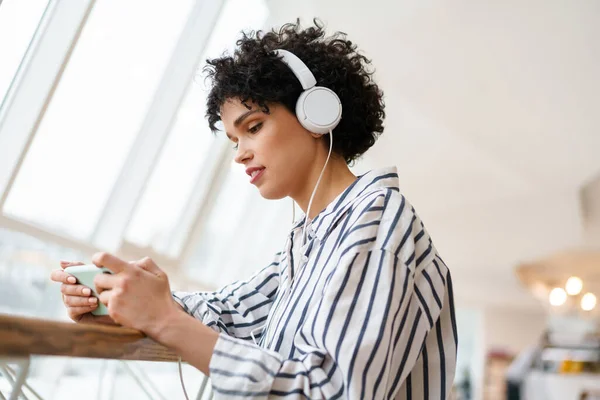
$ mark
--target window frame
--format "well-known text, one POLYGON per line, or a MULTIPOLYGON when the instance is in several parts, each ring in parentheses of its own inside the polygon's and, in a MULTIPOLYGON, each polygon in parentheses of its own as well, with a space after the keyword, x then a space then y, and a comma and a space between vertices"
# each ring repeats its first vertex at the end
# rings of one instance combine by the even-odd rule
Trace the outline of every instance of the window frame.
POLYGON ((146 185, 159 158, 161 150, 171 131, 171 127, 198 66, 203 51, 222 7, 222 3, 209 0, 197 0, 191 11, 180 37, 129 154, 113 188, 90 240, 95 246, 113 251, 117 251, 124 240, 129 222, 133 217, 135 209, 141 199, 146 185), (210 22, 206 21, 207 15, 210 22))
POLYGON ((84 0, 74 3, 51 0, 44 14, 7 93, 0 111, 0 210, 2 210, 14 182, 46 111, 71 55, 96 0, 84 0))
POLYGON ((181 264, 183 251, 187 247, 192 235, 186 236, 195 224, 200 209, 212 194, 214 183, 224 160, 224 142, 217 140, 210 154, 208 177, 198 181, 180 220, 191 218, 170 242, 167 248, 180 250, 180 257, 170 257, 153 249, 137 246, 124 240, 127 227, 142 196, 144 188, 153 171, 163 145, 171 131, 171 127, 194 76, 207 43, 224 5, 224 1, 196 0, 192 7, 139 131, 101 215, 100 220, 89 240, 76 239, 2 213, 4 205, 55 91, 97 0, 84 0, 77 2, 50 0, 4 100, 0 113, 0 157, 0 227, 24 233, 40 239, 89 254, 101 251, 109 251, 127 258, 151 257, 167 271, 176 275, 181 264))

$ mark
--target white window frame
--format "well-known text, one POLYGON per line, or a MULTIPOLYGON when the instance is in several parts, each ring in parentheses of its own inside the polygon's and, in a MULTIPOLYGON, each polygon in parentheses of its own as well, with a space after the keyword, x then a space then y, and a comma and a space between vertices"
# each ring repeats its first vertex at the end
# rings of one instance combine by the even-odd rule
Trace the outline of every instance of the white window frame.
MULTIPOLYGON (((181 263, 181 257, 169 257, 152 249, 140 247, 124 241, 126 229, 160 154, 163 145, 170 133, 171 127, 195 73, 205 46, 222 9, 223 1, 207 0, 196 0, 170 59, 144 120, 118 179, 112 190, 91 240, 77 240, 0 213, 0 227, 25 233, 37 238, 89 254, 101 251, 110 251, 128 258, 150 256, 167 271, 176 273, 181 263)), ((54 93, 96 0, 50 0, 45 12, 5 99, 0 115, 0 211, 4 205, 54 93)), ((184 212, 186 216, 194 215, 204 200, 212 195, 210 190, 223 160, 223 142, 215 141, 215 147, 211 150, 209 175, 197 184, 184 212)), ((182 249, 189 240, 181 239, 191 228, 194 218, 188 223, 184 223, 169 247, 182 249)))
POLYGON ((0 210, 2 209, 33 139, 66 66, 96 0, 67 1, 51 0, 21 64, 0 110, 0 210))
POLYGON ((197 0, 188 18, 187 22, 146 115, 145 119, 122 170, 114 186, 91 239, 95 246, 113 251, 118 250, 122 243, 129 223, 133 217, 134 211, 142 196, 145 187, 159 158, 161 150, 171 131, 171 127, 195 73, 205 46, 222 7, 222 1, 204 0, 197 0))

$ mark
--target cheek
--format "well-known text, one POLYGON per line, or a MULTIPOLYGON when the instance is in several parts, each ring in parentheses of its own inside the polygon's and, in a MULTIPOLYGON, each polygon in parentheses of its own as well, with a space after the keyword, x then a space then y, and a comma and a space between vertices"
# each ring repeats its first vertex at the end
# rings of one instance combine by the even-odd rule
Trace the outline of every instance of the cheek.
POLYGON ((260 194, 267 199, 280 199, 289 195, 294 192, 296 187, 302 180, 302 171, 306 171, 307 167, 310 163, 307 154, 306 143, 296 140, 276 140, 269 141, 268 145, 261 148, 260 161, 264 163, 269 173, 265 175, 266 179, 264 184, 259 186, 260 194))
POLYGON ((270 158, 279 175, 286 178, 288 180, 292 177, 297 176, 299 172, 306 170, 311 161, 310 143, 298 138, 291 138, 288 140, 279 140, 270 147, 270 158))
POLYGON ((295 138, 293 134, 289 134, 286 132, 273 131, 271 132, 266 132, 260 139, 260 143, 256 153, 260 162, 264 162, 267 167, 272 168, 280 169, 291 163, 296 161, 298 156, 298 149, 300 145, 298 138, 295 138))

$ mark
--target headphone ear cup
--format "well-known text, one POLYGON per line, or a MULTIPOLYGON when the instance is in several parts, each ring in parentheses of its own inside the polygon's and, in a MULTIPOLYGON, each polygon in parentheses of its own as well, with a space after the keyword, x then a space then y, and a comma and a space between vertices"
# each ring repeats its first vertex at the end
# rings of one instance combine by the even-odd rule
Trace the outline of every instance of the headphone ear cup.
POLYGON ((334 91, 324 87, 316 86, 303 92, 298 99, 296 106, 296 111, 297 117, 302 126, 311 132, 318 134, 323 134, 328 133, 336 127, 341 119, 342 113, 342 107, 340 99, 334 91))

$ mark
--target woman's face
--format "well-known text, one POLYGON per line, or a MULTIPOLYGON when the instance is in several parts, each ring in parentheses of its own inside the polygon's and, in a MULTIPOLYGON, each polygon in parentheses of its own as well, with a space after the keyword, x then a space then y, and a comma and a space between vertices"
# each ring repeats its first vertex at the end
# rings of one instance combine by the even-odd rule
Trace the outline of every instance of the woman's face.
POLYGON ((236 149, 235 161, 245 166, 248 177, 250 183, 256 185, 263 197, 267 199, 280 199, 287 196, 294 197, 303 191, 310 173, 316 164, 318 153, 324 148, 323 141, 302 127, 295 116, 282 105, 277 104, 269 105, 269 114, 264 113, 256 104, 248 103, 250 110, 237 99, 232 99, 224 104, 221 109, 221 117, 226 134, 233 143, 236 149))

